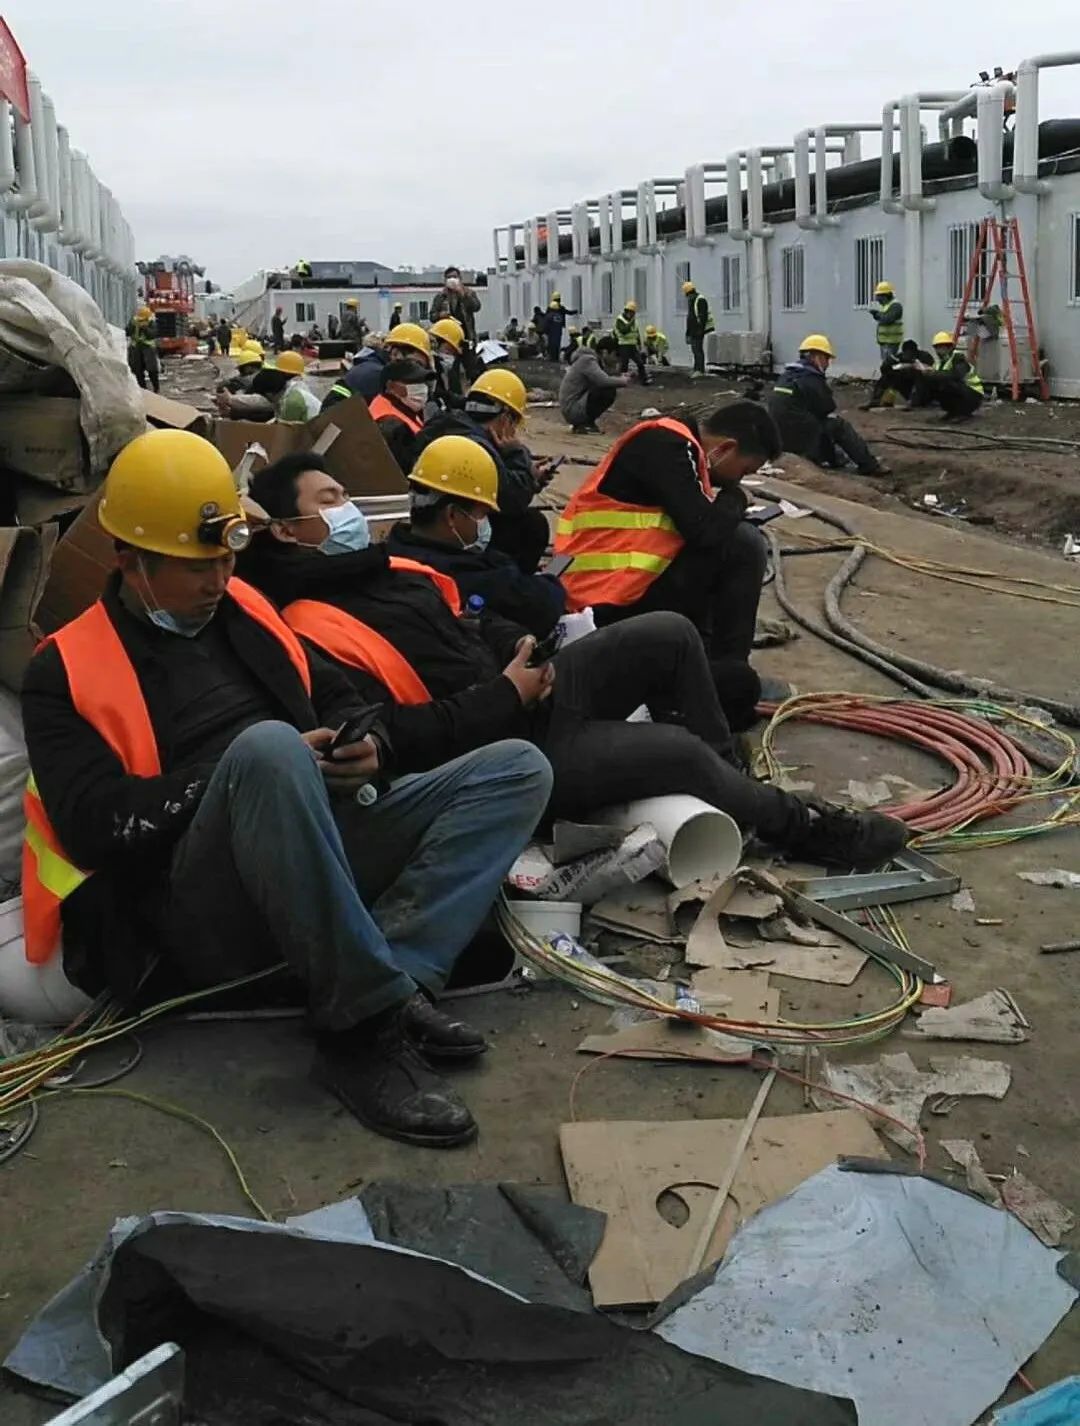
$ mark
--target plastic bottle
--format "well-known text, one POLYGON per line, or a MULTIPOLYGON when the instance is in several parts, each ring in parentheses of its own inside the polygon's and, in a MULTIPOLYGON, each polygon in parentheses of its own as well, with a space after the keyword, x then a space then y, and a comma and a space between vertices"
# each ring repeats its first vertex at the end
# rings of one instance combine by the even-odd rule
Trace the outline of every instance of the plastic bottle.
POLYGON ((485 607, 485 601, 482 595, 476 594, 468 596, 462 617, 478 621, 485 607))

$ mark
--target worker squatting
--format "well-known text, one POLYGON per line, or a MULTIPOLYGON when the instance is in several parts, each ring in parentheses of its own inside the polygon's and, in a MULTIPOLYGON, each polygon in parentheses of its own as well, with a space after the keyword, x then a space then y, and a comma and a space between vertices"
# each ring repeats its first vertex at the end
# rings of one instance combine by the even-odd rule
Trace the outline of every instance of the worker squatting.
POLYGON ((383 545, 318 454, 290 454, 256 472, 245 505, 222 454, 195 434, 158 429, 136 438, 117 455, 104 484, 98 518, 115 545, 115 567, 95 605, 44 641, 26 672, 23 702, 32 775, 23 877, 27 957, 39 965, 61 955, 67 976, 87 991, 130 997, 152 962, 176 988, 204 988, 282 964, 305 998, 316 1039, 314 1074, 369 1129, 411 1143, 444 1148, 472 1140, 478 1127, 446 1070, 485 1053, 483 1034, 440 1007, 439 997, 521 848, 552 817, 590 818, 605 804, 689 792, 730 814, 745 833, 799 859, 871 869, 903 847, 906 828, 886 815, 848 811, 759 782, 748 772, 741 739, 760 700, 788 693, 760 677, 749 660, 766 557, 740 482, 781 451, 777 425, 763 405, 739 400, 703 419, 645 418, 617 439, 575 492, 557 524, 558 574, 540 569, 548 528, 532 502, 546 476, 523 442, 526 388, 511 370, 488 370, 422 422, 420 394, 454 393, 448 357, 462 358, 466 335, 436 323, 430 334, 400 323, 378 354, 380 411, 408 475, 410 513, 383 545), (597 631, 556 650, 551 636, 565 610, 592 609, 597 631), (652 721, 626 721, 644 703, 652 721))

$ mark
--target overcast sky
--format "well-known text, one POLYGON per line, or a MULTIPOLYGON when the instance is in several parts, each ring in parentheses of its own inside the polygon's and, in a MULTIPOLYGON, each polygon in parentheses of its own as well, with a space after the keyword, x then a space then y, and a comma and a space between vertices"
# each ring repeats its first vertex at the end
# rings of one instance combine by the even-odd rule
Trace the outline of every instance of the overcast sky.
MULTIPOLYGON (((599 0, 517 0, 473 0, 458 7, 426 0, 397 4, 344 0, 0 0, 1 10, 79 147, 125 209, 141 258, 186 252, 226 288, 262 267, 309 259, 372 259, 389 264, 488 264, 493 227, 653 176, 682 173, 691 162, 720 160, 736 147, 790 142, 795 130, 820 123, 880 119, 881 103, 914 89, 963 88, 996 63, 1008 69, 1030 54, 1073 48, 1079 40, 1075 0, 978 0, 965 4, 915 0, 889 6, 864 0, 599 0)), ((1080 116, 1080 70, 1066 69, 1043 77, 1043 114, 1080 116)))

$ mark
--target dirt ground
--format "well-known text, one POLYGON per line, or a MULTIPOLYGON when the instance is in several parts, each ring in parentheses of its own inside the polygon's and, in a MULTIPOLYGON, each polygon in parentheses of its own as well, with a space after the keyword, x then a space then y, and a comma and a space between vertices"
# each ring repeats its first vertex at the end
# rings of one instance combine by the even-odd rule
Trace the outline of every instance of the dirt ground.
MULTIPOLYGON (((300 1021, 162 1025, 145 1035, 145 1058, 123 1085, 208 1118, 231 1144, 255 1192, 275 1217, 310 1210, 376 1180, 464 1181, 515 1179, 564 1189, 556 1131, 568 1117, 571 1083, 587 1061, 574 1050, 584 1033, 605 1027, 610 1011, 549 985, 519 993, 494 993, 463 1002, 465 1013, 492 1036, 493 1051, 459 1080, 482 1128, 477 1144, 450 1154, 411 1149, 366 1133, 308 1080, 309 1041, 300 1021)), ((1014 1080, 1004 1101, 964 1099, 944 1118, 926 1116, 930 1167, 945 1168, 939 1138, 973 1138, 990 1173, 1006 1173, 1014 1166, 1080 1213, 1074 1146, 1080 1113, 1075 1064, 1080 956, 1042 956, 1039 944, 1076 936, 1080 894, 1023 883, 1017 871, 1080 866, 1080 833, 1065 830, 998 848, 943 857, 973 892, 976 914, 954 911, 947 900, 921 903, 900 916, 916 950, 936 964, 962 1001, 1000 985, 1011 991, 1032 1025, 1030 1042, 1016 1046, 923 1046, 902 1036, 849 1054, 858 1061, 906 1049, 918 1063, 968 1052, 1009 1062, 1014 1080)), ((92 1254, 115 1217, 168 1208, 244 1213, 248 1209, 218 1147, 197 1129, 129 1100, 102 1098, 48 1103, 30 1149, 0 1169, 5 1228, 0 1268, 0 1352, 9 1348, 29 1318, 92 1254)), ((947 667, 959 667, 1058 697, 1076 697, 1080 610, 991 594, 911 574, 877 558, 868 560, 845 601, 845 610, 869 635, 947 667)), ((852 478, 824 475, 812 482, 879 544, 955 564, 980 564, 1043 581, 1080 585, 1080 572, 1032 543, 1050 527, 1033 519, 1010 541, 1004 491, 1020 519, 1026 480, 1041 492, 1061 486, 1055 521, 1080 492, 1074 465, 1053 474, 1025 453, 1015 464, 965 456, 965 496, 996 490, 993 532, 905 511, 898 496, 852 478), (873 495, 871 505, 850 505, 843 497, 873 495)), ((618 1061, 596 1062, 577 1088, 579 1119, 741 1117, 754 1097, 759 1077, 749 1069, 618 1061)), ((935 785, 942 771, 923 753, 875 738, 856 739, 825 729, 788 725, 779 739, 785 761, 827 796, 856 779, 895 772, 922 786, 935 785)), ((810 690, 892 691, 888 682, 864 665, 806 635, 758 656, 761 668, 810 690)), ((808 1020, 880 1005, 890 993, 885 973, 870 965, 848 990, 782 979, 782 1013, 808 1020)), ((530 415, 530 441, 540 454, 572 453, 558 487, 566 494, 605 447, 602 437, 571 437, 553 410, 537 407, 530 415)), ((666 376, 654 391, 620 395, 621 414, 603 419, 610 435, 653 396, 658 406, 706 402, 728 385, 666 376)), ((1073 1312, 1026 1369, 1038 1387, 1074 1370, 1080 1355, 1080 1314, 1073 1312)), ((789 560, 791 592, 814 611, 841 555, 789 560)), ((0 1382, 0 1420, 7 1426, 38 1426, 53 1410, 0 1382)), ((1080 436, 1080 411, 989 411, 986 421, 1036 422, 1080 436)), ((922 493, 908 453, 881 447, 898 470, 896 489, 922 493)), ((781 1081, 768 1102, 769 1115, 800 1112, 802 1092, 781 1081)), ((860 416, 868 432, 912 420, 903 412, 860 416)), ((779 614, 767 590, 762 612, 779 614)), ((920 472, 940 474, 940 456, 920 472)))

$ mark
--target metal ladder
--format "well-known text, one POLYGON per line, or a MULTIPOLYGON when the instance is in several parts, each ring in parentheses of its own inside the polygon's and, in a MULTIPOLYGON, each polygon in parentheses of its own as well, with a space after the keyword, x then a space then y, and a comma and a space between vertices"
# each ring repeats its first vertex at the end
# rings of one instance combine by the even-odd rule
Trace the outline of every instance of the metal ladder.
MULTIPOLYGON (((1039 352, 1039 343, 1018 222, 1015 217, 1005 218, 990 216, 981 221, 954 333, 954 342, 958 343, 964 331, 973 297, 977 299, 976 315, 992 305, 995 285, 999 285, 1002 329, 1008 344, 1011 393, 1013 400, 1019 400, 1023 386, 1034 386, 1041 400, 1049 399, 1049 389, 1039 352), (993 254, 989 272, 979 291, 975 292, 992 245, 993 254)), ((969 360, 975 368, 982 339, 977 332, 969 346, 969 360)))

